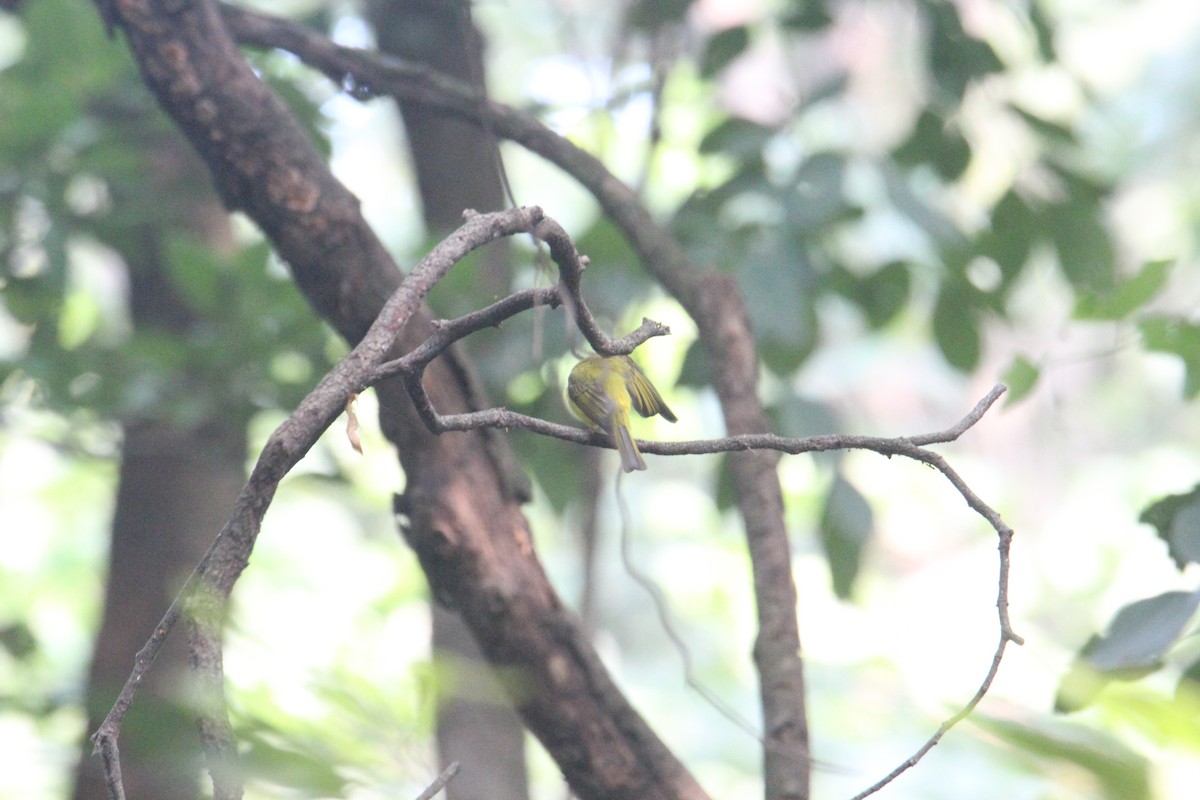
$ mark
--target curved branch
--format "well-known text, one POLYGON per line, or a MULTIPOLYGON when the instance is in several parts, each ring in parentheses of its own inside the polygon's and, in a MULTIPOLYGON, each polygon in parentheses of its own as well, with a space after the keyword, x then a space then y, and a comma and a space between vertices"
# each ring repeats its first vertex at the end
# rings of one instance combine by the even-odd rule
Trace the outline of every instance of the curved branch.
MULTIPOLYGON (((807 797, 807 733, 793 581, 774 456, 754 449, 784 442, 766 433, 766 417, 754 391, 758 367, 748 317, 731 278, 698 271, 672 237, 659 227, 634 195, 596 160, 535 120, 425 71, 337 46, 301 27, 225 8, 226 22, 244 40, 291 49, 359 97, 385 91, 486 125, 563 167, 591 190, 649 268, 695 319, 715 369, 714 381, 731 435, 720 448, 737 452, 731 461, 754 568, 760 628, 755 648, 766 734, 764 770, 768 797, 807 797)), ((389 262, 378 243, 365 229, 353 200, 313 156, 293 122, 281 133, 270 126, 287 113, 227 51, 227 42, 213 24, 211 3, 177 1, 169 17, 159 8, 98 0, 107 21, 126 30, 148 83, 209 162, 222 195, 231 207, 248 209, 288 259, 303 254, 296 276, 313 298, 322 312, 354 341, 375 318, 371 299, 390 288, 388 279, 368 269, 366 285, 355 285, 323 263, 348 256, 378 264, 389 262), (230 95, 213 89, 237 79, 251 107, 260 100, 269 112, 259 117, 227 104, 230 95), (207 31, 207 37, 173 38, 183 17, 207 31), (267 171, 245 170, 266 143, 272 144, 267 171), (189 59, 217 66, 217 73, 197 76, 189 59), (223 51, 213 60, 197 49, 216 43, 223 51)), ((602 775, 585 772, 572 776, 591 795, 649 797, 646 787, 672 787, 679 796, 701 797, 700 791, 676 763, 656 759, 664 750, 607 682, 598 661, 550 597, 512 597, 506 585, 487 584, 477 541, 464 548, 452 518, 433 514, 421 534, 409 533, 436 590, 461 580, 481 590, 461 597, 476 617, 475 630, 489 654, 504 665, 520 660, 523 645, 546 646, 546 632, 571 654, 569 675, 526 660, 535 677, 564 691, 586 692, 614 727, 611 745, 583 757, 591 765, 607 763, 633 738, 654 753, 636 766, 653 774, 645 782, 613 784, 602 775), (512 605, 533 601, 541 628, 497 635, 496 614, 523 619, 512 605)), ((248 549, 280 475, 255 470, 227 528, 234 554, 248 549)), ((922 451, 918 441, 845 437, 841 446, 828 437, 790 442, 797 452, 877 442, 876 452, 916 457, 941 470, 962 493, 965 487, 938 455, 922 451)), ((461 430, 511 424, 518 418, 500 408, 436 418, 461 430)), ((554 730, 553 707, 538 696, 523 705, 522 714, 541 735, 554 730)), ((264 451, 259 463, 300 457, 286 442, 285 422, 264 451)), ((600 352, 619 352, 640 334, 609 342, 586 320, 581 325, 600 352)), ((1007 626, 1006 587, 999 596, 1003 640, 986 687, 1007 641, 1020 641, 1007 626)), ((386 355, 373 351, 356 377, 370 378, 386 355)), ((560 758, 579 742, 552 740, 547 745, 560 758)), ((115 753, 115 738, 106 739, 104 725, 96 737, 102 751, 115 753)), ((310 408, 304 421, 327 425, 333 417, 310 408)), ((648 453, 699 443, 646 444, 648 453)), ((1007 577, 1007 536, 1001 531, 1002 576, 1007 577)), ((522 564, 510 577, 535 575, 537 565, 522 564)), ((245 563, 236 559, 219 567, 233 567, 230 584, 245 563)), ((984 515, 991 510, 964 492, 971 506, 984 515)), ((517 553, 529 547, 517 530, 517 553)), ((571 440, 587 433, 572 428, 571 440)))
MULTIPOLYGON (((219 630, 233 585, 247 565, 266 511, 282 478, 294 467, 341 412, 349 396, 365 389, 377 363, 385 358, 398 333, 418 309, 425 294, 446 272, 469 252, 500 237, 530 231, 542 214, 536 207, 476 216, 438 246, 407 276, 361 341, 335 366, 272 433, 237 500, 231 516, 135 660, 135 666, 110 711, 93 737, 100 753, 116 753, 116 742, 123 722, 145 674, 185 610, 198 628, 195 639, 217 649, 201 655, 208 692, 215 693, 220 682, 219 630)), ((207 707, 204 726, 210 762, 222 767, 213 771, 217 785, 227 784, 230 754, 236 752, 226 720, 216 719, 207 707)))
POLYGON ((548 217, 536 226, 533 234, 548 245, 551 257, 559 268, 560 280, 559 284, 563 298, 567 303, 575 324, 596 352, 605 355, 627 355, 647 339, 654 336, 669 335, 669 327, 645 318, 639 328, 627 336, 617 339, 611 339, 601 330, 593 314, 583 300, 581 281, 588 260, 579 254, 571 237, 561 225, 548 217))
MULTIPOLYGON (((943 722, 936 731, 920 748, 884 777, 851 799, 860 800, 878 791, 916 764, 937 744, 947 732, 970 714, 991 688, 1009 642, 1022 646, 1025 640, 1012 629, 1008 608, 1010 550, 1014 532, 994 509, 979 497, 941 455, 927 449, 922 445, 955 441, 977 423, 1006 390, 1004 384, 997 384, 956 424, 944 430, 908 437, 889 438, 851 435, 825 435, 797 438, 768 434, 738 435, 709 440, 670 442, 638 441, 638 447, 645 452, 666 455, 687 455, 754 450, 770 450, 790 454, 856 449, 872 451, 888 457, 901 456, 927 464, 937 470, 959 493, 970 508, 986 520, 997 533, 999 557, 996 604, 999 624, 999 641, 986 674, 973 696, 954 714, 943 722)), ((438 432, 471 430, 483 427, 525 430, 579 444, 612 448, 611 440, 597 432, 553 423, 500 408, 440 417, 429 410, 431 428, 438 432)), ((386 365, 388 370, 409 368, 404 358, 386 365)))
MULTIPOLYGON (((408 479, 402 503, 412 523, 403 531, 420 558, 435 598, 451 598, 490 660, 510 674, 529 678, 510 688, 513 701, 532 732, 543 742, 576 793, 585 798, 704 798, 702 789, 617 689, 575 621, 562 606, 534 553, 526 520, 518 508, 525 497, 512 478, 506 449, 490 436, 431 437, 396 380, 378 384, 383 431, 396 446, 408 479)), ((213 0, 173 0, 169 4, 95 0, 106 22, 125 36, 145 83, 205 161, 218 192, 229 207, 243 210, 262 228, 311 304, 351 343, 362 339, 401 280, 396 265, 361 215, 357 199, 338 182, 291 113, 252 70, 234 44, 213 0)), ((469 368, 449 351, 429 389, 445 407, 476 408, 469 368)), ((238 552, 253 545, 254 518, 269 501, 276 474, 255 475, 234 512, 238 552)), ((290 429, 279 431, 259 460, 294 457, 290 429)), ((424 339, 425 316, 416 313, 398 339, 404 350, 424 339)), ((305 421, 326 424, 337 410, 309 408, 305 421)), ((372 350, 363 361, 373 365, 390 356, 372 350)), ((227 564, 236 575, 240 560, 227 564)))
MULTIPOLYGON (((714 369, 714 383, 730 434, 749 434, 769 430, 767 417, 756 393, 758 365, 749 317, 736 284, 730 276, 700 271, 673 237, 658 224, 633 191, 612 175, 600 161, 532 117, 486 98, 472 88, 424 68, 374 54, 335 45, 320 34, 291 23, 229 6, 221 7, 230 30, 241 42, 288 50, 356 96, 390 95, 470 120, 541 155, 583 184, 629 241, 643 263, 692 316, 714 369)), ((759 629, 754 648, 765 730, 764 775, 767 798, 805 798, 809 796, 808 730, 799 635, 795 612, 797 600, 780 485, 772 454, 735 452, 730 460, 752 566, 759 629)))

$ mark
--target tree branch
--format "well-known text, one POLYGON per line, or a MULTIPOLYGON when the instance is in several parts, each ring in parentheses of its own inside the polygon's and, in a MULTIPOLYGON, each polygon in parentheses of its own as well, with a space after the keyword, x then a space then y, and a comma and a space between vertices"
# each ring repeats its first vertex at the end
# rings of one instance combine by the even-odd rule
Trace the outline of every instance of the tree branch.
MULTIPOLYGON (((703 452, 736 451, 731 461, 754 568, 760 627, 755 647, 765 728, 764 773, 769 799, 808 796, 808 748, 794 588, 775 455, 754 448, 800 452, 854 446, 916 458, 941 470, 979 513, 990 512, 941 459, 914 441, 853 437, 788 440, 766 434, 766 417, 755 393, 757 362, 746 310, 730 277, 699 271, 632 193, 593 158, 533 119, 423 70, 341 48, 298 26, 225 7, 225 22, 245 40, 292 50, 359 97, 385 91, 479 123, 559 164, 591 190, 649 268, 695 319, 714 368, 714 380, 731 436, 720 443, 647 444, 647 452, 668 453, 684 444, 703 452)), ((228 206, 244 209, 264 228, 317 308, 353 342, 375 330, 379 305, 393 287, 386 254, 360 218, 355 200, 334 180, 279 101, 265 89, 233 49, 208 0, 177 0, 169 14, 156 6, 97 0, 107 21, 125 31, 146 81, 204 157, 228 206)), ((509 506, 479 526, 478 484, 439 472, 431 482, 413 481, 398 506, 414 519, 406 531, 438 597, 453 598, 494 663, 523 668, 530 684, 517 692, 521 713, 563 768, 575 790, 585 797, 700 797, 704 794, 616 691, 596 657, 549 587, 534 557, 523 519, 509 506), (585 732, 563 716, 558 700, 570 697, 585 703, 578 719, 596 727, 585 732)), ((279 479, 311 445, 301 433, 329 425, 350 393, 377 376, 403 323, 382 343, 364 349, 366 338, 313 391, 337 400, 304 402, 270 439, 225 528, 196 572, 224 598, 241 571, 279 479)), ((459 431, 513 425, 597 445, 596 436, 496 409, 438 417, 430 399, 422 416, 459 431)), ((116 754, 116 732, 142 672, 181 613, 176 602, 137 659, 135 672, 114 707, 115 728, 106 720, 95 738, 102 753, 116 754)), ((654 333, 651 327, 611 342, 579 311, 580 328, 599 352, 624 352, 654 333)), ((410 431, 391 430, 409 470, 429 463, 410 431)), ((1003 643, 1019 640, 1007 626, 1007 590, 1002 581, 999 599, 1003 643)), ((1001 534, 1002 577, 1006 578, 1009 534, 1001 534)), ((404 281, 418 298, 432 286, 404 281)), ((385 403, 393 400, 391 383, 378 386, 385 403)), ((452 449, 443 436, 429 450, 452 449)), ((409 367, 396 366, 411 390, 409 367)))
POLYGON ((320 382, 270 436, 237 501, 234 512, 142 650, 136 656, 134 669, 94 738, 99 752, 115 754, 120 727, 144 676, 184 610, 193 621, 193 657, 205 681, 207 695, 201 728, 218 796, 240 796, 240 779, 233 774, 231 763, 236 747, 224 708, 220 648, 220 629, 232 587, 248 563, 264 515, 281 480, 301 459, 344 408, 348 397, 365 389, 378 363, 385 359, 399 331, 417 311, 425 295, 451 267, 471 251, 501 237, 530 231, 542 215, 537 207, 474 216, 438 246, 405 278, 365 336, 320 382))
MULTIPOLYGON (((397 501, 411 523, 402 530, 420 559, 435 597, 452 600, 490 660, 510 674, 528 677, 509 689, 522 717, 557 762, 575 792, 584 798, 704 798, 701 788, 617 690, 573 618, 562 607, 534 554, 527 523, 518 506, 527 497, 515 483, 503 441, 485 434, 433 438, 424 427, 398 381, 378 383, 383 433, 395 444, 407 479, 405 495, 397 501)), ((263 229, 312 305, 351 343, 361 340, 400 281, 397 267, 362 217, 357 200, 336 179, 283 103, 266 87, 237 50, 212 0, 175 0, 168 4, 95 0, 107 24, 125 34, 144 81, 205 162, 226 205, 243 210, 263 229)), ((441 408, 478 408, 469 368, 452 350, 430 368, 429 392, 441 408)), ((412 349, 425 339, 426 317, 417 314, 400 333, 398 352, 412 349)), ((253 503, 268 503, 270 493, 248 484, 247 495, 235 509, 235 522, 253 514, 253 503)), ((269 460, 275 447, 292 458, 284 430, 261 457, 269 460)))
MULTIPOLYGON (((997 533, 999 557, 996 603, 1000 636, 987 673, 974 694, 961 709, 941 724, 936 732, 913 754, 887 775, 852 799, 859 800, 877 792, 920 761, 948 731, 972 712, 990 689, 1009 643, 1024 644, 1024 640, 1012 628, 1008 611, 1008 594, 1011 544, 1014 533, 998 513, 979 497, 941 455, 926 449, 923 444, 953 442, 977 423, 1007 389, 998 383, 956 424, 944 430, 910 437, 887 438, 850 435, 825 435, 799 438, 783 437, 772 434, 738 435, 718 439, 672 442, 639 441, 637 446, 645 452, 663 455, 693 455, 754 450, 771 450, 792 455, 804 453, 857 449, 875 452, 888 457, 901 456, 927 464, 942 474, 961 495, 969 507, 986 520, 997 533)), ((439 417, 427 405, 432 430, 440 432, 473 430, 480 427, 524 430, 578 444, 612 448, 609 438, 595 432, 556 424, 499 408, 470 413, 439 417)), ((410 368, 401 360, 386 365, 387 371, 410 368)))
MULTIPOLYGON (((288 22, 229 6, 221 6, 230 29, 241 42, 288 50, 358 98, 386 94, 485 125, 497 135, 513 140, 562 168, 587 188, 637 252, 643 263, 692 316, 714 369, 714 384, 724 412, 726 429, 735 435, 768 431, 768 419, 756 394, 758 364, 748 315, 736 284, 729 276, 699 270, 672 236, 657 224, 635 193, 610 173, 600 161, 528 115, 488 99, 470 87, 419 66, 336 45, 318 33, 288 22)), ((735 453, 730 460, 752 563, 759 630, 754 649, 765 728, 764 771, 767 798, 807 798, 809 794, 808 734, 799 634, 795 617, 796 594, 775 457, 767 453, 735 453)))
MULTIPOLYGON (((1023 644, 1024 640, 1012 629, 1008 613, 1008 592, 1011 544, 1014 533, 1001 516, 977 495, 940 454, 927 450, 924 445, 953 442, 976 425, 1007 389, 998 383, 957 423, 943 430, 909 437, 888 438, 847 435, 827 435, 799 438, 783 437, 772 434, 737 435, 718 439, 664 443, 638 441, 642 450, 663 455, 690 455, 753 450, 772 450, 789 454, 854 449, 873 451, 888 457, 898 455, 925 463, 940 472, 961 495, 969 507, 985 519, 997 533, 999 555, 997 604, 1000 637, 988 670, 976 692, 959 711, 946 720, 918 750, 887 775, 852 799, 861 800, 886 786, 922 759, 950 729, 970 714, 987 693, 997 673, 1008 643, 1023 644)), ((424 367, 452 342, 482 328, 497 325, 507 317, 542 304, 551 305, 559 290, 529 290, 511 295, 485 309, 436 327, 436 332, 423 346, 402 358, 381 365, 375 373, 378 378, 398 372, 404 373, 406 385, 432 432, 473 430, 482 427, 525 430, 579 444, 611 448, 609 438, 592 431, 556 424, 500 408, 442 417, 435 412, 419 381, 424 367)), ((576 302, 579 308, 587 308, 580 296, 576 302)), ((694 682, 689 669, 688 682, 694 682)))
POLYGON ((457 775, 460 770, 460 762, 454 761, 446 767, 430 785, 417 796, 416 800, 430 800, 435 796, 457 775))

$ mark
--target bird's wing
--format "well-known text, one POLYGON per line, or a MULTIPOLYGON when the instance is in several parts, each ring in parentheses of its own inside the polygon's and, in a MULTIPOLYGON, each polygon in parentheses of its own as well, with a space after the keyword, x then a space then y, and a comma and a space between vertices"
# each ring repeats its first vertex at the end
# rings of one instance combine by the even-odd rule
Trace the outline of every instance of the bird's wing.
POLYGON ((637 364, 630 359, 629 363, 632 369, 627 385, 633 406, 641 416, 648 417, 659 414, 669 421, 675 422, 676 418, 659 393, 637 364))
POLYGON ((612 400, 604 394, 599 383, 585 383, 581 381, 570 381, 568 385, 568 396, 585 418, 598 426, 606 429, 610 426, 610 422, 614 409, 612 400))

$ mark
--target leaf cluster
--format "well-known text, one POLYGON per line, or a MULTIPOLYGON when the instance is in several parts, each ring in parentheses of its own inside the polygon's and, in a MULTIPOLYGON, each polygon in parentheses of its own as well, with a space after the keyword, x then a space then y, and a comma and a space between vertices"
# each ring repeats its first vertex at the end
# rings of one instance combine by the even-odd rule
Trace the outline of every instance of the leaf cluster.
MULTIPOLYGON (((1176 676, 1178 694, 1200 692, 1200 651, 1193 644, 1200 631, 1194 620, 1200 603, 1200 587, 1188 591, 1170 591, 1128 603, 1115 614, 1105 634, 1092 636, 1082 648, 1070 670, 1061 682, 1055 704, 1057 711, 1074 711, 1091 704, 1105 687, 1113 681, 1132 681, 1169 668, 1176 676)), ((1158 536, 1166 544, 1167 554, 1182 573, 1189 565, 1200 563, 1200 485, 1188 492, 1164 497, 1145 508, 1139 519, 1154 528, 1158 536)))
POLYGON ((0 362, 0 382, 9 392, 32 380, 46 406, 70 414, 82 409, 106 419, 165 421, 187 427, 220 413, 246 419, 258 409, 290 407, 302 396, 304 387, 330 364, 329 337, 316 322, 262 243, 237 244, 200 164, 142 86, 125 49, 111 46, 90 9, 51 0, 31 5, 23 16, 28 44, 24 56, 0 76, 0 188, 0 311, 12 321, 18 340, 0 362), (79 69, 77 53, 90 53, 88 69, 79 69))

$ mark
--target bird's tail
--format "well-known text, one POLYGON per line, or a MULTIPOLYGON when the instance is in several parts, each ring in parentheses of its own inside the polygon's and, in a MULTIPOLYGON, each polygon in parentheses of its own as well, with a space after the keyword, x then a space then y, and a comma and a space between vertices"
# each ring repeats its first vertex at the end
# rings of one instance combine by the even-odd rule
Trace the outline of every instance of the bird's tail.
POLYGON ((619 420, 614 420, 613 428, 611 432, 613 443, 620 455, 622 468, 626 473, 637 470, 646 470, 647 466, 633 439, 627 422, 623 423, 619 420))

